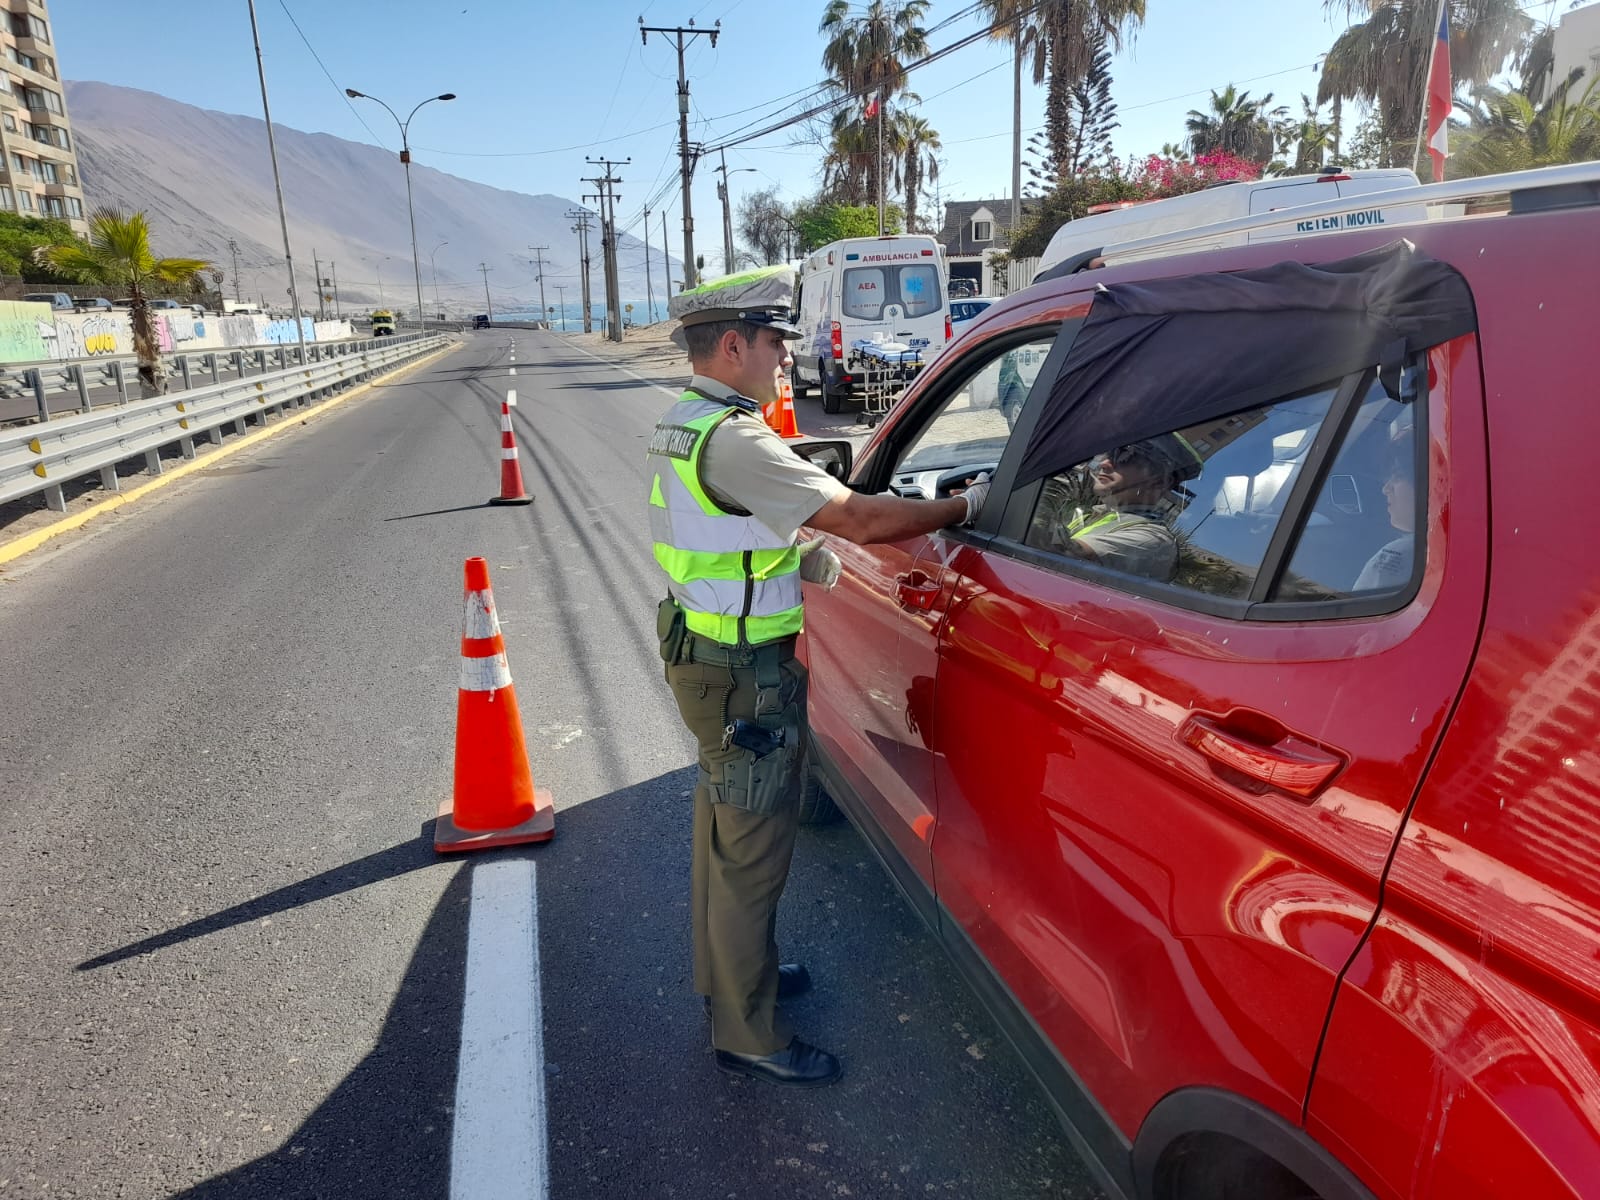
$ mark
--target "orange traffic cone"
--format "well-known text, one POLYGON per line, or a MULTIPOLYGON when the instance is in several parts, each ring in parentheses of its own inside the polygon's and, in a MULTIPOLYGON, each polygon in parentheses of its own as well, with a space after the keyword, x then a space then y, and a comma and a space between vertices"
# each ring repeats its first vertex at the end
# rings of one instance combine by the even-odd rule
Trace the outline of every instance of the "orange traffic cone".
POLYGON ((780 398, 778 402, 778 423, 775 427, 782 438, 789 440, 798 439, 803 436, 798 429, 795 413, 793 391, 791 381, 786 374, 780 380, 780 398))
POLYGON ((532 784, 522 726, 491 591, 486 560, 478 557, 466 559, 453 799, 441 804, 435 825, 435 849, 441 853, 548 840, 554 836, 554 811, 551 793, 532 784))
POLYGON ((490 499, 489 503, 498 505, 529 504, 534 498, 524 490, 516 443, 510 415, 508 402, 503 400, 501 418, 501 494, 490 499))

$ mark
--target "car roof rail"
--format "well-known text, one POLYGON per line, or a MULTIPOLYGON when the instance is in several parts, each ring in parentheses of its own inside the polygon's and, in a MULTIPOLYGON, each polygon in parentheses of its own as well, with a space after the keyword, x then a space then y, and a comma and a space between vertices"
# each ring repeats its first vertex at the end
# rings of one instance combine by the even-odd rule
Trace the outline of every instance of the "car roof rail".
MULTIPOLYGON (((1509 198, 1498 213, 1519 214, 1600 205, 1600 160, 1358 194, 1214 223, 1109 245, 1098 253, 1107 266, 1216 248, 1219 239, 1268 231, 1274 228, 1385 206, 1414 206, 1423 210, 1416 219, 1391 222, 1399 227, 1462 218, 1466 214, 1443 212, 1430 216, 1428 211, 1487 198, 1509 198)), ((1057 273, 1053 267, 1039 278, 1054 277, 1057 273)))

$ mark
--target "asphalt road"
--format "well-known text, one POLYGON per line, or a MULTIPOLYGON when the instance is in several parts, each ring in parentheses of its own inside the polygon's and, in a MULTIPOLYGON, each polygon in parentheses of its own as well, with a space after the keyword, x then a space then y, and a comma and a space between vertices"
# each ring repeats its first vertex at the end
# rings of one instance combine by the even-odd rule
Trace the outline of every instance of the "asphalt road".
POLYGON ((792 1006, 802 1035, 843 1055, 848 1073, 833 1089, 795 1093, 715 1071, 704 1017, 691 991, 687 893, 692 747, 663 684, 652 631, 658 583, 643 530, 644 439, 671 398, 541 332, 485 331, 421 369, 72 534, 0 573, 0 953, 9 967, 0 999, 0 1197, 448 1197, 474 878, 487 863, 533 863, 550 1195, 560 1200, 630 1197, 1094 1197, 1034 1083, 847 824, 803 832, 779 922, 786 952, 809 963, 818 987, 792 1006), (450 791, 463 558, 488 558, 536 781, 556 795, 557 835, 548 845, 440 859, 431 848, 431 816, 450 791), (498 487, 498 405, 508 385, 519 391, 515 420, 531 507, 486 507, 498 487))

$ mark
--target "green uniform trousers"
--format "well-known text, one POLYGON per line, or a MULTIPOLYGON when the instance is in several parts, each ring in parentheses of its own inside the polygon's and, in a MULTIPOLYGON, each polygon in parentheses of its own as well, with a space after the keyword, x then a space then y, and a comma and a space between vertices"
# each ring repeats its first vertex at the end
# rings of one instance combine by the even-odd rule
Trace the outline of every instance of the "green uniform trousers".
POLYGON ((776 911, 788 874, 799 822, 799 763, 805 735, 806 670, 792 656, 778 665, 778 686, 758 689, 756 667, 694 661, 689 650, 679 662, 667 664, 666 675, 685 724, 698 740, 699 774, 694 796, 691 889, 695 992, 712 998, 712 1045, 730 1052, 767 1055, 787 1047, 792 1035, 776 1003, 778 952, 775 937, 776 911), (741 793, 741 782, 749 781, 750 751, 724 744, 726 727, 739 718, 787 729, 787 745, 760 765, 768 778, 761 813, 750 811, 741 793))

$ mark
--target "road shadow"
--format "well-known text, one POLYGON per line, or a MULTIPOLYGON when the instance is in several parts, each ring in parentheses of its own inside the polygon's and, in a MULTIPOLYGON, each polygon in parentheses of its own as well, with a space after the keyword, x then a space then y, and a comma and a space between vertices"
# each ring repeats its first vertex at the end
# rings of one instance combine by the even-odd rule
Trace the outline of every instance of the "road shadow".
POLYGON ((809 964, 817 987, 788 1006, 800 1033, 844 1055, 847 1076, 833 1088, 796 1092, 724 1075, 715 1068, 706 1018, 693 991, 688 906, 692 766, 607 792, 559 809, 554 842, 472 854, 458 863, 441 863, 432 851, 430 822, 420 838, 92 960, 107 963, 430 864, 456 871, 425 925, 372 1049, 276 1150, 177 1194, 187 1200, 445 1200, 450 1194, 450 1163, 472 870, 503 857, 528 857, 536 864, 549 1191, 562 1200, 615 1200, 620 1197, 961 1195, 996 1200, 1089 1200, 1097 1196, 1021 1064, 1004 1046, 849 824, 803 829, 779 922, 780 945, 809 964))

